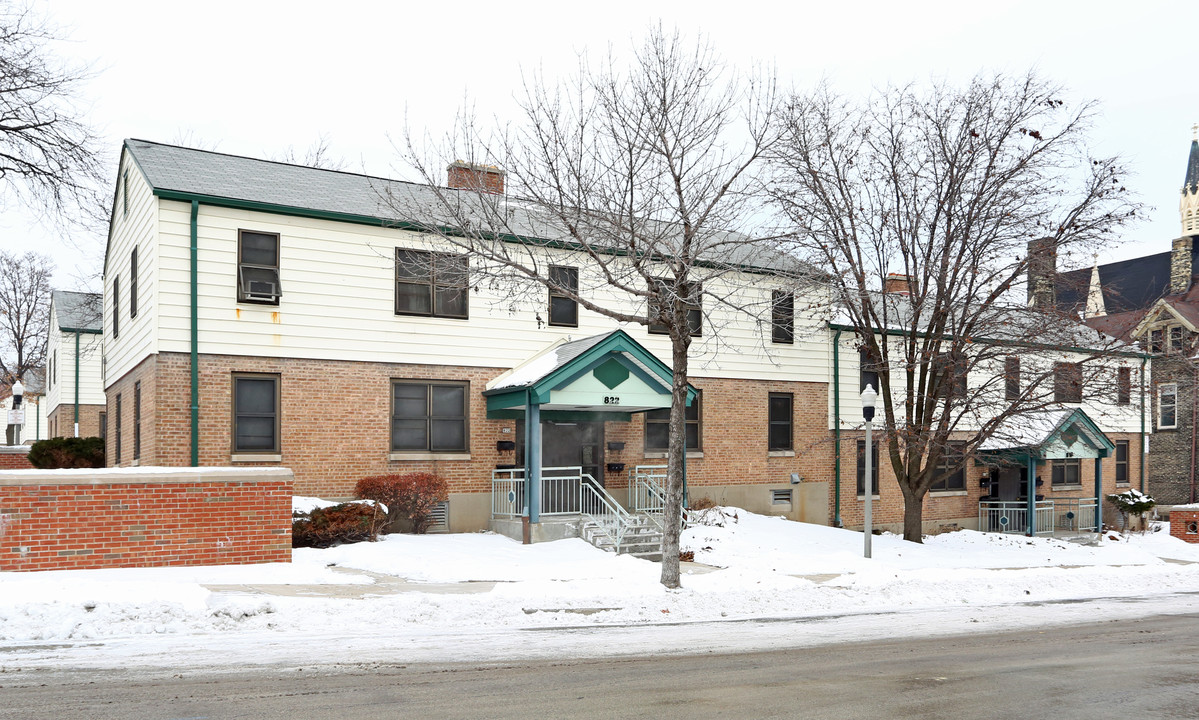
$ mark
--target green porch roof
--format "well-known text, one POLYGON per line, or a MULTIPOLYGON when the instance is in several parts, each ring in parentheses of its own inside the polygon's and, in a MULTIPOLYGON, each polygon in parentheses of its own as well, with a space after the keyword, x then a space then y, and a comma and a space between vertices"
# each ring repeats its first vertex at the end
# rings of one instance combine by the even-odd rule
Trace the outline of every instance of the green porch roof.
POLYGON ((991 437, 979 447, 980 455, 997 459, 1029 459, 1048 460, 1074 458, 1106 458, 1114 453, 1115 445, 1083 410, 1076 408, 1026 413, 1011 416, 1000 423, 991 437))

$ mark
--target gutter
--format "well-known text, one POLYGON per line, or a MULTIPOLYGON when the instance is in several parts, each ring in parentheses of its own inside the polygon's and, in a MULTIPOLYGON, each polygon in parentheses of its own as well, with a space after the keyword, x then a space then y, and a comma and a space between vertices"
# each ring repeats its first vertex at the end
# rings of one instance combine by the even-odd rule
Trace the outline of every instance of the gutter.
POLYGON ((190 415, 191 467, 199 467, 199 412, 198 329, 198 215, 199 201, 194 199, 191 201, 190 222, 190 344, 191 396, 190 415))
MULTIPOLYGON (((999 346, 1035 348, 1041 348, 1068 352, 1089 353, 1093 354, 1097 352, 1096 348, 1055 345, 1031 342, 1008 340, 982 336, 971 338, 971 343, 984 343, 999 346)), ((908 330, 884 329, 875 329, 874 333, 886 336, 901 337, 908 337, 913 335, 917 337, 929 337, 928 333, 922 332, 912 332, 908 330)), ((1111 351, 1100 351, 1104 354, 1126 357, 1148 358, 1153 356, 1144 352, 1113 350, 1111 351)), ((853 326, 836 323, 829 323, 829 327, 836 330, 857 331, 853 326)), ((952 340, 953 336, 948 334, 943 334, 939 337, 944 340, 952 340)))
POLYGON ((843 330, 839 328, 835 331, 833 353, 833 366, 834 438, 835 451, 834 462, 834 515, 833 526, 837 528, 843 527, 841 515, 841 447, 839 375, 839 340, 843 330))
POLYGON ((1146 477, 1145 469, 1146 451, 1145 388, 1145 368, 1147 356, 1142 356, 1140 372, 1140 423, 1141 427, 1140 432, 1140 462, 1139 466, 1140 492, 1145 493, 1146 477))
POLYGON ((75 371, 74 384, 74 437, 79 438, 79 403, 80 367, 80 333, 77 329, 74 333, 75 343, 75 348, 74 367, 75 371))

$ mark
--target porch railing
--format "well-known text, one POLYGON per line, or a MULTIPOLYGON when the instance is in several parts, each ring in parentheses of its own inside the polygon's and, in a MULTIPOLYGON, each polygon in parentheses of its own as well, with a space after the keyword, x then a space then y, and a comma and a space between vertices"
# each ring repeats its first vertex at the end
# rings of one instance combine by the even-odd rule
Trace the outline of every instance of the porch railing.
MULTIPOLYGON (((1053 535, 1059 532, 1078 533, 1096 530, 1095 513, 1097 503, 1095 498, 1070 498, 1035 502, 1034 507, 1037 535, 1053 535)), ((1028 503, 1024 501, 996 501, 984 500, 979 502, 979 530, 985 532, 993 532, 1026 534, 1028 530, 1028 503)))
MULTIPOLYGON (((610 538, 618 553, 630 533, 638 524, 631 514, 620 505, 590 474, 582 472, 581 466, 542 468, 540 514, 544 516, 578 515, 591 521, 610 538)), ((525 470, 521 468, 494 469, 492 479, 492 516, 499 518, 516 518, 524 514, 526 483, 525 470)))
POLYGON ((618 503, 588 474, 583 474, 580 484, 580 514, 585 518, 595 523, 612 541, 616 552, 620 552, 625 539, 636 524, 631 515, 618 503))
POLYGON ((492 484, 492 516, 498 518, 513 518, 522 516, 525 503, 525 481, 523 468, 497 469, 493 471, 492 484))
MULTIPOLYGON (((635 466, 633 476, 633 482, 630 489, 631 495, 631 502, 634 512, 643 514, 657 525, 659 529, 664 529, 664 519, 666 499, 667 466, 661 465, 635 466)), ((679 521, 685 526, 688 519, 685 508, 679 521)))

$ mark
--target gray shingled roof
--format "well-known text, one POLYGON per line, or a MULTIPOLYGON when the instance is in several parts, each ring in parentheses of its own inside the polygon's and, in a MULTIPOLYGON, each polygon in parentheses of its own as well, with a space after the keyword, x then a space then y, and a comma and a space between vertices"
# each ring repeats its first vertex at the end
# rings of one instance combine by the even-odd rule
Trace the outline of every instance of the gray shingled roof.
MULTIPOLYGON (((410 222, 420 226, 447 226, 453 222, 455 213, 448 213, 438 196, 448 193, 454 201, 463 205, 475 202, 473 194, 402 181, 225 154, 128 138, 124 146, 154 189, 238 201, 267 204, 300 210, 356 216, 394 222, 410 222)), ((713 261, 777 272, 816 272, 787 255, 758 246, 736 243, 719 245, 713 261)), ((566 235, 531 204, 516 198, 502 198, 506 229, 521 236, 550 240, 565 239, 566 235)), ((497 213, 495 208, 488 208, 484 215, 497 213)))
POLYGON ((102 299, 100 294, 69 291, 52 291, 52 304, 55 309, 55 315, 58 326, 63 329, 98 331, 102 330, 102 299))

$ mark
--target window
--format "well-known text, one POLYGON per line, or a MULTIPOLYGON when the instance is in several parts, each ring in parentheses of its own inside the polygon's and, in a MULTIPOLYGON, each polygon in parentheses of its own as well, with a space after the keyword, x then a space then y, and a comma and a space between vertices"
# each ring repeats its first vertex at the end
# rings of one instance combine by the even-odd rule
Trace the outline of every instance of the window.
POLYGON ((775 451, 787 451, 793 449, 793 395, 789 393, 769 393, 768 400, 768 450, 775 451))
POLYGON ((112 324, 114 339, 119 337, 119 315, 120 295, 119 276, 115 276, 113 280, 113 291, 112 295, 113 301, 112 324))
POLYGON ((868 384, 877 392, 881 390, 878 369, 881 365, 870 360, 869 352, 866 348, 862 348, 859 352, 859 370, 860 382, 859 393, 865 389, 868 384))
POLYGON ((1160 329, 1150 330, 1149 337, 1149 343, 1148 350, 1152 353, 1160 353, 1164 351, 1164 331, 1160 329))
POLYGON ((1125 367, 1118 368, 1117 387, 1117 405, 1129 405, 1131 401, 1131 368, 1125 367))
POLYGON ((1158 429, 1173 429, 1177 427, 1177 385, 1172 383, 1158 385, 1158 429))
POLYGON ((792 504, 793 492, 789 487, 788 489, 771 489, 771 504, 775 505, 782 504, 792 504))
POLYGON ((794 340, 794 293, 774 289, 772 293, 772 343, 793 344, 794 340))
POLYGON ((392 380, 392 412, 391 451, 456 452, 462 453, 468 451, 468 382, 444 382, 392 380))
POLYGON ((570 294, 577 296, 578 290, 578 269, 574 267, 549 266, 549 279, 551 286, 549 292, 549 324, 555 326, 578 327, 578 306, 576 301, 571 298, 570 294))
POLYGON ((1171 326, 1169 329, 1169 352, 1174 353, 1181 353, 1183 348, 1183 328, 1180 326, 1171 326))
POLYGON ((234 374, 232 378, 233 388, 233 453, 252 453, 275 454, 280 453, 279 430, 279 376, 262 374, 234 374))
MULTIPOLYGON (((670 408, 662 408, 645 412, 645 452, 665 452, 668 448, 670 408)), ((701 439, 702 417, 702 391, 698 391, 691 405, 685 409, 685 423, 686 451, 696 451, 702 449, 701 439)))
POLYGON ((141 431, 141 384, 138 380, 134 386, 133 422, 134 426, 133 447, 133 459, 136 460, 140 459, 141 431))
MULTIPOLYGON (((857 440, 857 495, 865 497, 865 440, 857 440)), ((879 493, 879 454, 877 440, 872 445, 871 459, 872 465, 871 479, 872 483, 872 496, 878 497, 879 493)))
POLYGON ((53 386, 57 381, 57 371, 58 367, 57 358, 57 350, 55 349, 52 354, 49 377, 48 386, 53 386))
POLYGON ((1079 459, 1075 458, 1055 460, 1052 461, 1052 484, 1055 487, 1068 486, 1081 486, 1081 464, 1079 459))
POLYGON ((1005 400, 1018 400, 1020 396, 1021 375, 1020 360, 1019 356, 1006 356, 1004 364, 1005 396, 1005 400))
POLYGON ((1129 484, 1129 449, 1130 443, 1126 440, 1117 440, 1115 444, 1115 480, 1117 485, 1125 485, 1129 484))
POLYGON ((136 317, 138 310, 138 266, 137 249, 136 247, 131 251, 130 262, 130 296, 129 301, 131 318, 136 317))
POLYGON ((116 394, 115 399, 114 458, 117 464, 121 463, 122 439, 122 398, 120 394, 116 394))
POLYGON ((458 318, 466 318, 468 314, 468 265, 467 256, 396 248, 396 291, 395 314, 458 318))
POLYGON ((1081 399, 1083 383, 1082 374, 1082 366, 1078 363, 1057 362, 1054 366, 1054 401, 1061 403, 1080 403, 1081 399))
POLYGON ((959 442, 950 442, 944 451, 935 469, 935 476, 941 478, 932 484, 929 491, 965 491, 965 443, 959 442))
POLYGON ((122 188, 121 188, 123 212, 123 217, 128 215, 129 205, 128 195, 129 189, 129 173, 127 169, 123 172, 122 181, 122 188))
POLYGON ((99 428, 99 438, 106 440, 107 438, 107 412, 100 412, 98 420, 99 428))
MULTIPOLYGON (((694 283, 684 283, 681 289, 682 297, 674 299, 686 312, 686 320, 690 336, 700 336, 702 332, 702 309, 700 297, 702 292, 698 284, 694 283)), ((649 332, 655 334, 667 334, 668 330, 666 326, 656 321, 662 310, 659 304, 663 298, 670 298, 675 296, 673 290, 667 281, 661 279, 653 280, 654 289, 656 294, 650 298, 648 303, 649 325, 649 332)))
POLYGON ((275 233, 268 233, 244 230, 239 230, 238 257, 238 301, 278 305, 281 294, 281 286, 279 272, 279 256, 280 236, 275 233))
POLYGON ((937 389, 936 396, 942 398, 965 398, 967 390, 967 371, 965 362, 956 357, 954 353, 943 353, 934 358, 934 371, 936 375, 937 389))

